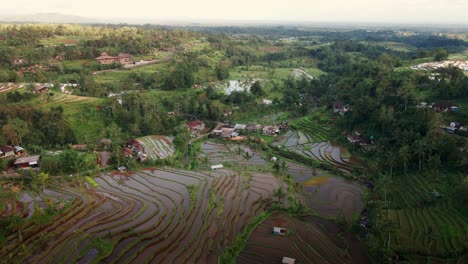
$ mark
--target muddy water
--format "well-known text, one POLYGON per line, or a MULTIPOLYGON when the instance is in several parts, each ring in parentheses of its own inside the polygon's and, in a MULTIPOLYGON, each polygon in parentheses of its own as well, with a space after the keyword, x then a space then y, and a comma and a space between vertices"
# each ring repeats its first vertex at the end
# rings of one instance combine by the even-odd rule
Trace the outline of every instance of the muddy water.
MULTIPOLYGON (((348 221, 352 220, 353 215, 359 215, 363 207, 362 196, 365 187, 357 182, 351 181, 341 177, 332 175, 324 171, 317 169, 313 169, 304 165, 286 161, 287 165, 286 173, 292 175, 297 182, 301 183, 304 191, 304 200, 308 206, 314 210, 322 217, 336 217, 342 215, 348 221)), ((237 146, 233 145, 225 145, 217 143, 205 142, 202 146, 202 150, 208 155, 211 162, 221 162, 231 160, 240 159, 242 164, 246 161, 241 157, 237 157, 235 153, 237 146)), ((339 146, 332 145, 328 142, 321 142, 319 143, 314 143, 310 151, 313 155, 320 159, 329 156, 338 163, 344 164, 348 161, 343 157, 339 146)), ((268 169, 271 169, 273 163, 269 162, 262 158, 258 152, 246 146, 240 146, 242 152, 249 152, 252 156, 248 163, 263 166, 268 169)))
POLYGON ((294 218, 284 213, 277 212, 272 215, 256 228, 249 239, 247 245, 237 258, 235 263, 281 263, 283 257, 295 258, 297 262, 302 263, 369 263, 365 250, 360 241, 332 222, 318 217, 294 218), (287 230, 287 236, 277 236, 273 234, 273 227, 281 227, 287 230))

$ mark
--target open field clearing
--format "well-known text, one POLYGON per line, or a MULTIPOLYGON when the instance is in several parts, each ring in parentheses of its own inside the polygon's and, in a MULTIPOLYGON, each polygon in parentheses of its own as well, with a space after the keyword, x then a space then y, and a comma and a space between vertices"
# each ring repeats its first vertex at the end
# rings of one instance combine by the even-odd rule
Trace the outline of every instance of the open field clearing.
POLYGON ((364 248, 357 239, 331 222, 317 217, 307 217, 303 219, 293 218, 283 213, 274 213, 254 230, 250 238, 246 247, 237 258, 237 263, 280 263, 283 257, 294 258, 299 263, 369 263, 364 248), (273 227, 279 227, 287 229, 286 236, 273 235, 273 227))
MULTIPOLYGON (((250 66, 248 69, 243 66, 237 67, 230 71, 230 80, 240 80, 263 79, 286 79, 289 75, 294 75, 294 70, 297 69, 292 67, 290 68, 286 68, 282 67, 273 69, 271 68, 260 66, 250 66)), ((303 70, 307 73, 311 75, 315 78, 326 73, 317 68, 305 68, 301 70, 303 70)))
POLYGON ((104 72, 94 75, 95 82, 104 83, 109 83, 120 82, 126 80, 131 73, 153 73, 157 72, 159 74, 166 74, 168 70, 168 62, 164 60, 164 62, 145 65, 140 66, 126 69, 112 70, 113 71, 104 72))
POLYGON ((273 201, 273 190, 280 187, 285 188, 281 182, 269 173, 252 173, 247 186, 244 177, 230 170, 221 170, 208 173, 198 173, 167 168, 159 169, 152 168, 134 173, 124 174, 104 174, 93 179, 99 186, 95 189, 86 184, 86 188, 72 188, 61 185, 55 185, 34 199, 52 197, 66 204, 62 211, 45 224, 35 224, 30 221, 25 221, 22 227, 22 236, 24 247, 20 247, 21 242, 16 229, 7 236, 7 240, 0 250, 0 257, 6 261, 41 263, 95 263, 99 262, 120 263, 216 263, 219 255, 225 246, 231 243, 235 234, 243 230, 250 220, 264 210, 273 201))

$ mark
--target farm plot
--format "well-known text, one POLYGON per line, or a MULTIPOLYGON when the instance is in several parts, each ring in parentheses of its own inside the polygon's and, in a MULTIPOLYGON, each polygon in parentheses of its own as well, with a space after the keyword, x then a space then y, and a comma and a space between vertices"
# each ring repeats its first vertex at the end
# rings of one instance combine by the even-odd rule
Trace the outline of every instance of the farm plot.
POLYGON ((458 212, 455 209, 450 203, 439 203, 441 204, 431 207, 416 208, 393 210, 387 210, 387 216, 397 227, 398 231, 392 240, 393 248, 401 254, 416 255, 424 255, 444 258, 462 254, 468 249, 468 222, 466 218, 458 212))
POLYGON ((62 106, 64 110, 64 115, 66 119, 70 124, 78 142, 95 142, 101 138, 100 134, 104 128, 100 111, 96 110, 98 106, 102 104, 103 100, 98 98, 55 93, 54 96, 49 96, 45 102, 38 100, 37 102, 40 109, 47 111, 52 107, 62 106))
POLYGON ((284 135, 281 136, 271 145, 285 148, 289 150, 321 162, 329 163, 344 172, 349 173, 351 172, 356 164, 351 158, 346 150, 342 147, 334 144, 328 141, 328 137, 329 129, 325 126, 319 124, 309 116, 296 122, 291 125, 292 130, 287 131, 284 135))
POLYGON ((143 146, 146 154, 147 154, 149 159, 155 160, 160 159, 164 159, 173 155, 175 151, 175 149, 172 143, 172 140, 164 136, 145 136, 137 139, 143 146))
POLYGON ((446 184, 436 179, 415 175, 408 175, 408 176, 395 178, 389 189, 388 199, 390 209, 383 212, 386 218, 392 222, 395 226, 396 232, 392 238, 391 245, 396 252, 405 256, 428 256, 436 258, 449 258, 458 255, 466 254, 468 247, 468 220, 452 203, 450 195, 453 190, 446 184), (433 195, 437 192, 437 197, 433 195))
POLYGON ((10 83, 4 84, 6 83, 0 83, 0 93, 4 93, 16 90, 25 87, 25 85, 23 84, 16 84, 10 83))
POLYGON ((240 166, 244 166, 247 170, 256 171, 271 171, 271 166, 264 158, 259 152, 245 145, 223 144, 206 141, 201 145, 202 153, 200 157, 202 163, 207 161, 208 158, 209 165, 221 164, 237 168, 240 166))
MULTIPOLYGON (((352 219, 353 215, 360 213, 363 207, 362 196, 365 188, 360 184, 340 177, 331 175, 319 169, 313 169, 297 163, 286 161, 286 166, 285 173, 293 176, 295 180, 303 186, 303 194, 306 204, 322 217, 336 217, 341 214, 349 223, 352 219)), ((202 144, 203 155, 207 155, 210 165, 222 163, 236 167, 240 166, 245 168, 250 171, 272 171, 272 164, 263 159, 259 153, 246 146, 237 146, 228 144, 226 145, 207 141, 202 144), (249 161, 245 159, 242 154, 246 152, 251 153, 249 161)))
POLYGON ((55 185, 54 191, 68 197, 68 206, 59 214, 46 224, 24 223, 21 242, 17 231, 7 235, 7 242, 0 250, 0 258, 16 262, 53 263, 94 263, 98 262, 113 263, 215 263, 223 248, 231 243, 235 235, 245 228, 251 219, 261 213, 273 200, 273 190, 280 187, 285 188, 284 184, 269 173, 251 173, 247 187, 243 175, 227 170, 219 170, 208 174, 164 168, 165 169, 149 169, 126 175, 103 174, 94 179, 100 187, 81 189, 55 185))
POLYGON ((302 219, 293 218, 283 213, 274 213, 254 230, 250 238, 246 247, 240 254, 237 259, 237 263, 281 263, 283 257, 287 257, 295 259, 299 263, 369 263, 364 248, 357 239, 340 228, 335 224, 329 221, 316 217, 309 217, 302 219), (287 229, 286 236, 273 235, 273 227, 279 227, 287 229))
POLYGON ((342 216, 350 224, 354 215, 359 215, 362 210, 364 205, 362 200, 363 196, 364 188, 361 184, 335 176, 324 175, 312 177, 302 182, 302 185, 305 192, 305 200, 308 206, 316 211, 322 217, 334 217, 342 216))

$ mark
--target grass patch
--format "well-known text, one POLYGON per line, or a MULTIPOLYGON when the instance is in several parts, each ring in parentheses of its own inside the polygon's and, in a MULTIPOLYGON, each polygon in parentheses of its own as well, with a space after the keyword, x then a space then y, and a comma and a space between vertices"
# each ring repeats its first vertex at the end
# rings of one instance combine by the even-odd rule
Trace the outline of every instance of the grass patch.
POLYGON ((85 176, 86 180, 94 187, 98 187, 100 185, 94 180, 95 179, 89 176, 85 176))
POLYGON ((234 238, 233 243, 222 252, 218 259, 218 263, 225 263, 234 264, 238 255, 245 247, 252 233, 257 227, 260 224, 272 214, 264 211, 254 218, 241 233, 236 234, 234 238))
POLYGON ((165 62, 163 63, 157 63, 135 67, 134 68, 124 69, 108 72, 99 73, 94 76, 95 81, 99 83, 108 83, 121 82, 128 78, 131 73, 149 73, 168 74, 169 62, 165 62))

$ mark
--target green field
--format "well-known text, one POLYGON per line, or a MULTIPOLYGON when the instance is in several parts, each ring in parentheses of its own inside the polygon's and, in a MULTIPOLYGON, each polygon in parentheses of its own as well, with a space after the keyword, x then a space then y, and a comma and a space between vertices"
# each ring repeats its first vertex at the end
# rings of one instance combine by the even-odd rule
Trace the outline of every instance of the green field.
MULTIPOLYGON (((285 79, 292 75, 295 68, 275 68, 275 69, 258 65, 248 67, 242 66, 236 67, 230 71, 230 79, 233 80, 263 79, 269 79, 267 80, 278 79, 285 79)), ((317 68, 310 67, 312 68, 304 68, 303 70, 308 73, 314 77, 318 77, 326 73, 317 68)))
POLYGON ((84 40, 97 39, 101 37, 95 36, 76 36, 72 35, 62 36, 55 35, 55 36, 45 39, 43 39, 39 42, 43 45, 51 45, 70 44, 76 44, 82 40, 84 40))
POLYGON ((64 115, 66 119, 70 124, 73 131, 78 142, 95 143, 99 138, 101 132, 104 128, 104 124, 100 118, 100 113, 96 111, 96 106, 102 104, 103 100, 98 98, 77 96, 57 93, 53 96, 49 96, 45 99, 43 96, 37 101, 39 108, 46 111, 53 107, 62 106, 64 110, 64 115))
POLYGON ((444 258, 448 258, 465 254, 468 249, 468 241, 465 239, 468 235, 468 221, 465 216, 461 214, 453 204, 450 196, 452 191, 450 187, 441 180, 434 179, 433 177, 413 176, 399 177, 395 178, 391 186, 388 198, 390 209, 387 210, 387 217, 392 223, 396 225, 397 232, 397 236, 393 237, 391 242, 392 248, 400 254, 409 255, 425 255, 444 258))
POLYGON ((366 44, 381 46, 392 50, 398 51, 402 51, 406 52, 409 51, 414 50, 414 47, 402 43, 392 42, 371 42, 366 44))
POLYGON ((123 69, 109 72, 105 72, 99 73, 94 76, 96 82, 101 83, 108 83, 119 82, 123 81, 132 73, 151 73, 166 74, 168 70, 169 62, 162 63, 158 63, 146 65, 141 66, 128 69, 123 69))

